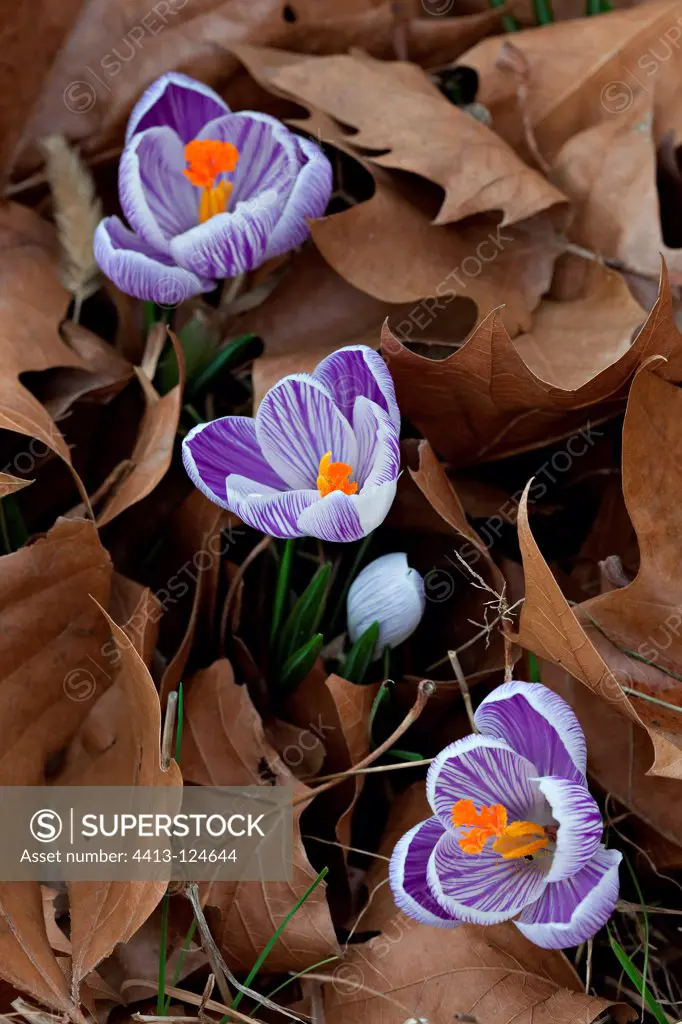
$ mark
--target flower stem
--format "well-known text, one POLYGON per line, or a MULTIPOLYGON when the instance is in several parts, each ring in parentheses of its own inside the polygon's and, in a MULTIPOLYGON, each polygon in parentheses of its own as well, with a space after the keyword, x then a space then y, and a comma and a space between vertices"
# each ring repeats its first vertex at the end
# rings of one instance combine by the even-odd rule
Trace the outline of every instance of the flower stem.
POLYGON ((270 634, 270 647, 274 645, 283 616, 289 588, 289 583, 295 546, 295 538, 285 540, 284 550, 278 574, 273 609, 270 634))
POLYGON ((372 531, 361 542, 356 552, 355 557, 348 575, 345 584, 336 604, 330 621, 329 632, 329 637, 334 636, 335 630, 338 624, 344 609, 347 595, 354 578, 371 542, 373 535, 372 531))

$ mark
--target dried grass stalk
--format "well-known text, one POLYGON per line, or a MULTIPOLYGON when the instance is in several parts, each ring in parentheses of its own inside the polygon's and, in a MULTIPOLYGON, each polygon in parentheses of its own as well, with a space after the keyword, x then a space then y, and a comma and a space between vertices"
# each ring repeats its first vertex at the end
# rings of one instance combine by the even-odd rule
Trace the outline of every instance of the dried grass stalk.
POLYGON ((100 287, 99 270, 94 258, 93 243, 95 230, 102 217, 101 202, 97 195, 94 180, 91 173, 78 154, 61 134, 42 138, 40 145, 45 157, 45 173, 53 196, 54 216, 61 247, 61 281, 74 298, 73 322, 78 323, 83 302, 100 287))

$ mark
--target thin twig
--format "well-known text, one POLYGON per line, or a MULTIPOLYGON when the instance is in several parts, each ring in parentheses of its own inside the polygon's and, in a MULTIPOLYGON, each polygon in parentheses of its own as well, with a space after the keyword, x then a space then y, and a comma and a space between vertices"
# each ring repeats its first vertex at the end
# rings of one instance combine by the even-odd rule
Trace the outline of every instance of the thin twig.
POLYGON ((472 732, 477 733, 478 731, 475 722, 473 709, 469 689, 458 658, 455 650, 449 650, 448 655, 460 689, 472 732))
POLYGON ((428 758, 416 761, 407 761, 394 764, 385 765, 361 768, 351 768, 341 772, 318 777, 306 778, 302 780, 306 785, 315 782, 325 782, 329 780, 342 780, 354 776, 398 770, 430 765, 435 758, 428 758))
MULTIPOLYGON (((197 883, 191 883, 186 886, 185 894, 190 901, 201 937, 203 946, 223 1000, 227 1004, 232 1003, 232 994, 227 983, 227 970, 220 952, 212 936, 200 902, 197 883)), ((206 1006, 208 1001, 202 1001, 199 1006, 206 1006)))
POLYGON ((221 986, 221 974, 235 988, 242 994, 257 1001, 261 1004, 296 1021, 300 1020, 300 1017, 240 983, 231 971, 224 959, 212 936, 200 902, 197 883, 190 883, 185 890, 185 894, 190 901, 201 937, 204 950, 215 975, 222 996, 226 1003, 233 1001, 228 988, 226 997, 221 986))
POLYGON ((417 699, 414 704, 396 730, 378 747, 352 768, 311 791, 296 798, 292 804, 296 806, 313 799, 321 793, 332 788, 345 777, 369 766, 383 754, 396 744, 397 740, 418 720, 428 700, 436 692, 436 685, 430 680, 423 680, 419 683, 417 699))
POLYGON ((592 980, 593 948, 593 940, 591 937, 586 944, 587 949, 585 983, 585 994, 589 996, 592 980))
MULTIPOLYGON (((253 1019, 237 1010, 213 1000, 208 1000, 204 1009, 224 1015, 229 1015, 230 1018, 243 1024, 253 1024, 253 1019)), ((201 997, 195 993, 173 986, 167 986, 166 990, 167 994, 174 996, 182 1002, 197 1006, 201 1005, 201 997)), ((156 983, 147 978, 132 978, 126 980, 121 987, 122 991, 128 988, 143 986, 152 990, 156 990, 156 983)), ((133 1014, 133 1019, 143 1021, 164 1021, 173 1020, 173 1017, 160 1017, 152 1015, 133 1014)))
POLYGON ((161 746, 161 770, 165 772, 169 769, 173 754, 173 749, 175 738, 175 730, 177 714, 178 700, 178 691, 172 691, 168 695, 165 714, 161 746))
MULTIPOLYGON (((391 858, 378 853, 351 846, 348 846, 339 842, 325 839, 317 836, 306 834, 302 838, 339 848, 347 852, 352 852, 378 859, 390 862, 391 858)), ((370 769, 366 769, 368 772, 370 769)))

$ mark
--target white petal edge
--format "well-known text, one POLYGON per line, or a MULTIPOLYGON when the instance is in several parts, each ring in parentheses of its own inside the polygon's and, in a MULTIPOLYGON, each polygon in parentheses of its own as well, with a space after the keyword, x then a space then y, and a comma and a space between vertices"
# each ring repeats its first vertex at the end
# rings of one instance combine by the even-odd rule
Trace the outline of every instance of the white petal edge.
MULTIPOLYGON (((455 918, 445 916, 448 912, 441 907, 428 890, 425 901, 435 906, 431 909, 416 900, 405 888, 405 869, 406 859, 413 841, 418 834, 433 818, 419 823, 401 837, 394 849, 389 865, 389 880, 395 903, 399 909, 413 919, 420 923, 446 929, 457 927, 461 922, 455 918), (440 915, 434 912, 436 907, 441 911, 440 915)), ((424 883, 428 889, 425 876, 424 883)))
MULTIPOLYGON (((619 893, 618 869, 623 855, 618 851, 601 847, 585 870, 595 867, 604 872, 598 882, 576 906, 568 922, 533 922, 532 918, 537 916, 541 907, 552 899, 553 886, 549 885, 536 903, 526 908, 514 923, 524 936, 539 947, 549 949, 562 949, 579 945, 591 938, 606 924, 615 908, 619 893)), ((553 885, 567 887, 571 885, 572 880, 564 880, 553 885)))
POLYGON ((480 703, 475 715, 476 726, 484 731, 484 711, 485 707, 518 694, 524 697, 535 711, 547 720, 557 733, 577 769, 585 776, 586 771, 587 753, 584 733, 574 712, 565 700, 541 683, 531 683, 523 681, 510 681, 499 686, 480 703))
POLYGON ((586 786, 562 778, 544 777, 535 780, 539 789, 550 805, 553 817, 558 823, 556 847, 547 881, 553 883, 571 877, 583 868, 592 858, 599 847, 603 834, 603 824, 598 806, 586 786))

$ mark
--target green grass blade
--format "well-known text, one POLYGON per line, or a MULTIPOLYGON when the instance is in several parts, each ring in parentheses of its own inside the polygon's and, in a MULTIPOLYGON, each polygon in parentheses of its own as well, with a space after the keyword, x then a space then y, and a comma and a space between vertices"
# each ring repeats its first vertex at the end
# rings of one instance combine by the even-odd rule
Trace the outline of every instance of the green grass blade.
MULTIPOLYGON (((266 945, 254 964, 244 983, 245 988, 250 987, 270 952, 284 930, 286 926, 296 913, 326 876, 329 870, 326 866, 319 874, 315 880, 287 914, 266 945)), ((243 997, 243 992, 238 992, 232 1003, 232 1008, 237 1009, 243 997)), ((222 1018, 220 1024, 227 1024, 227 1015, 222 1018)))
POLYGON ((166 971, 168 936, 168 922, 170 898, 167 891, 163 896, 161 913, 159 963, 157 993, 157 1016, 166 1016, 166 971))
POLYGON ((318 633, 288 658, 282 669, 277 687, 277 695, 284 696, 292 693, 312 669, 324 646, 324 636, 318 633))
POLYGON ((386 756, 392 756, 397 759, 403 761, 423 761, 424 759, 423 755, 419 753, 397 748, 392 748, 387 752, 386 756))
POLYGON ((613 952, 628 977, 642 995, 645 1002, 650 1011, 660 1024, 669 1024, 668 1017, 649 990, 641 973, 623 948, 612 935, 608 928, 609 941, 613 952))
POLYGON ((531 652, 528 652, 528 661, 530 681, 534 683, 541 683, 541 672, 539 662, 535 655, 531 652))
POLYGON ((341 677, 355 684, 362 685, 372 660, 379 634, 379 622, 375 620, 357 640, 352 647, 339 671, 341 677))
POLYGON ((283 554, 278 573, 274 600, 270 636, 270 647, 274 646, 283 616, 289 590, 289 584, 296 539, 292 538, 285 541, 283 554))
POLYGON ((326 563, 317 569, 312 579, 296 603, 282 631, 277 644, 278 662, 284 663, 316 634, 325 609, 329 579, 332 568, 331 563, 326 563))
MULTIPOLYGON (((183 941, 183 944, 178 959, 171 983, 171 987, 176 987, 179 981, 186 957, 197 927, 196 919, 193 919, 183 941)), ((172 998, 170 994, 166 1000, 164 1016, 168 1014, 172 998)))
POLYGON ((190 383, 188 389, 189 398, 194 399, 199 395, 207 391, 223 372, 238 365, 242 361, 251 343, 255 339, 256 335, 252 333, 247 333, 232 340, 221 349, 204 369, 200 371, 190 383))

